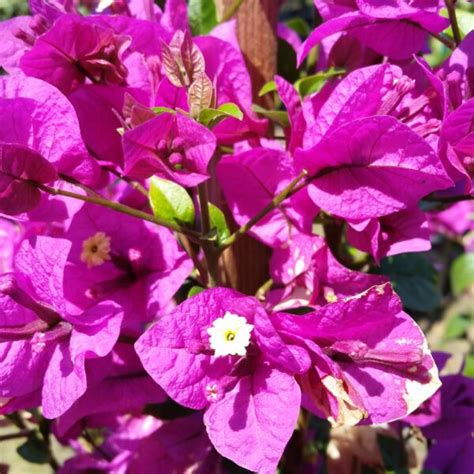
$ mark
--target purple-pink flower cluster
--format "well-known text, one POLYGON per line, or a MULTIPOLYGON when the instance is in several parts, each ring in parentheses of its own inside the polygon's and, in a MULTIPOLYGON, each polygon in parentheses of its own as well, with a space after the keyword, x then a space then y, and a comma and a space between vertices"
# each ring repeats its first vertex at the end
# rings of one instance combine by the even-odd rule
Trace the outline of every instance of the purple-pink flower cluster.
MULTIPOLYGON (((304 42, 281 24, 278 33, 296 48, 299 64, 319 46, 316 75, 331 67, 341 68, 319 90, 305 95, 283 77, 275 76, 271 91, 287 120, 275 123, 253 109, 252 77, 236 39, 235 21, 224 22, 206 35, 192 37, 185 0, 168 0, 162 10, 151 1, 78 2, 31 0, 31 14, 1 23, 0 66, 7 72, 0 79, 0 414, 40 408, 57 439, 78 451, 59 472, 227 472, 224 458, 258 473, 274 473, 295 430, 303 430, 302 412, 328 420, 334 426, 387 423, 407 417, 425 403, 446 403, 438 372, 422 331, 404 308, 388 277, 366 270, 377 267, 386 256, 430 250, 435 232, 460 235, 474 229, 465 217, 472 209, 474 166, 474 33, 468 34, 439 68, 431 68, 423 57, 429 35, 439 35, 449 24, 437 1, 314 0, 323 21, 304 42), (225 275, 241 271, 254 258, 267 276, 253 292, 234 283, 225 275), (106 440, 92 454, 78 441, 88 429, 102 429, 106 440), (420 207, 420 202, 454 201, 463 200, 449 208, 420 207)), ((443 427, 439 417, 421 424, 436 440, 443 427)))

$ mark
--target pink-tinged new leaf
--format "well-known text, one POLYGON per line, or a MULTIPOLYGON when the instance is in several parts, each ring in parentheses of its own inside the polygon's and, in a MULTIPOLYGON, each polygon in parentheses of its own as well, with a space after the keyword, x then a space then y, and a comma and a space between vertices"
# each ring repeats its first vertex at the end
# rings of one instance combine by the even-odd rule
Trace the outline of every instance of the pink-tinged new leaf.
POLYGON ((195 79, 188 89, 188 99, 191 117, 197 117, 201 111, 211 106, 214 93, 212 83, 207 75, 203 71, 195 76, 195 79))

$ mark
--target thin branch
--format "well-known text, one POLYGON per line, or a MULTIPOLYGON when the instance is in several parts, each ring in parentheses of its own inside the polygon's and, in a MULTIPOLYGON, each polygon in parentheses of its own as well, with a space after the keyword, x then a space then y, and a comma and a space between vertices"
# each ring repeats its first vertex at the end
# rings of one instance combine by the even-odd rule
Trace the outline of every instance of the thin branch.
POLYGON ((59 173, 59 177, 64 181, 78 187, 86 192, 87 195, 91 196, 102 197, 96 191, 70 177, 59 173))
POLYGON ((122 204, 114 202, 98 196, 84 196, 82 195, 37 183, 33 183, 37 188, 51 195, 59 195, 79 200, 111 209, 121 213, 157 224, 179 233, 184 234, 195 240, 198 238, 198 234, 192 230, 182 229, 179 225, 169 222, 164 221, 150 214, 122 204))
POLYGON ((432 37, 433 37, 442 43, 447 47, 452 50, 454 50, 456 46, 456 45, 452 40, 445 36, 439 33, 437 33, 429 32, 432 37))
POLYGON ((31 430, 25 429, 18 432, 9 434, 1 435, 0 436, 0 442, 25 437, 27 437, 34 432, 31 430))
POLYGON ((39 430, 43 439, 43 444, 47 450, 48 456, 48 463, 55 473, 59 469, 60 465, 53 452, 51 444, 51 422, 43 417, 42 418, 39 423, 39 430))
POLYGON ((255 294, 255 297, 260 300, 264 300, 267 293, 270 290, 273 285, 274 281, 270 278, 264 283, 259 287, 255 294))
POLYGON ((230 236, 222 242, 218 248, 221 251, 232 245, 238 240, 269 213, 276 208, 286 199, 290 197, 302 189, 306 185, 307 171, 303 170, 295 179, 276 196, 259 212, 230 236), (306 182, 298 186, 304 178, 306 182))
POLYGON ((109 462, 113 459, 102 447, 98 445, 88 431, 84 426, 82 435, 85 440, 89 443, 91 447, 101 455, 105 460, 109 462))
POLYGON ((119 172, 110 167, 106 166, 102 166, 102 168, 114 175, 121 180, 122 180, 132 187, 132 188, 136 190, 148 198, 148 192, 146 188, 140 183, 120 174, 119 172))
POLYGON ((444 0, 447 8, 452 30, 455 43, 458 45, 461 43, 461 35, 457 19, 455 6, 456 2, 455 0, 444 0))
POLYGON ((198 186, 198 191, 201 219, 201 230, 203 235, 207 235, 210 231, 210 219, 208 201, 209 203, 207 190, 205 182, 203 183, 198 186))
POLYGON ((219 272, 218 265, 219 251, 213 241, 207 240, 211 227, 209 209, 209 202, 206 183, 203 183, 198 186, 198 192, 200 209, 201 225, 201 244, 206 260, 207 265, 208 285, 210 287, 216 287, 219 283, 219 272))
POLYGON ((178 238, 182 246, 193 262, 195 267, 199 274, 200 279, 205 281, 201 281, 206 287, 207 283, 207 273, 188 239, 185 235, 178 234, 178 238))

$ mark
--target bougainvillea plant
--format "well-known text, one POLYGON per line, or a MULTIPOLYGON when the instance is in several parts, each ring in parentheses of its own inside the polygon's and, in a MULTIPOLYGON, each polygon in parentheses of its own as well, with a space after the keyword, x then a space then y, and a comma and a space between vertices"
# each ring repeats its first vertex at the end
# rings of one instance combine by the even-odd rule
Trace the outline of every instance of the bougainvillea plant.
MULTIPOLYGON (((5 20, 0 25, 0 408, 7 434, 0 430, 0 442, 21 439, 18 453, 30 462, 45 463, 60 473, 223 473, 384 472, 392 469, 386 462, 362 461, 350 471, 336 470, 330 461, 344 456, 336 434, 383 424, 392 434, 373 448, 387 454, 387 438, 406 454, 404 432, 418 426, 432 448, 425 457, 427 467, 447 473, 447 455, 470 471, 460 453, 472 447, 473 413, 473 383, 462 370, 446 375, 446 353, 432 357, 425 334, 444 294, 462 294, 472 282, 473 253, 466 253, 446 290, 447 259, 472 249, 474 154, 474 34, 457 17, 473 13, 453 0, 340 0, 304 2, 241 0, 165 0, 29 0, 30 14, 5 20)), ((461 332, 470 330, 467 315, 461 332)), ((464 364, 472 372, 472 356, 464 364)))

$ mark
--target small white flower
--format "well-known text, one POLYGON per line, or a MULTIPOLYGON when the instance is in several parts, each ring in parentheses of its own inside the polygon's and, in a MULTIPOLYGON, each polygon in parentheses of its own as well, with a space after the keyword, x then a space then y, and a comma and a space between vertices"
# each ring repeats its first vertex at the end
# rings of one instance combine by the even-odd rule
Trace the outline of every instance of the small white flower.
POLYGON ((212 327, 208 328, 207 331, 210 337, 209 340, 211 348, 215 351, 213 355, 217 356, 237 355, 244 356, 246 353, 246 349, 250 342, 251 333, 254 326, 248 323, 245 318, 229 312, 226 312, 224 316, 215 320, 212 327))

